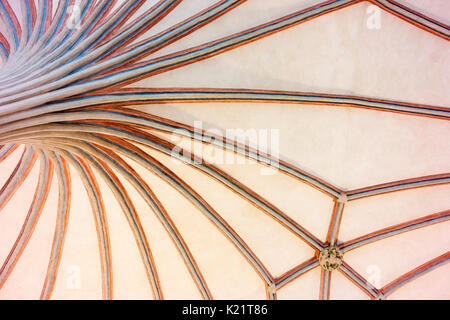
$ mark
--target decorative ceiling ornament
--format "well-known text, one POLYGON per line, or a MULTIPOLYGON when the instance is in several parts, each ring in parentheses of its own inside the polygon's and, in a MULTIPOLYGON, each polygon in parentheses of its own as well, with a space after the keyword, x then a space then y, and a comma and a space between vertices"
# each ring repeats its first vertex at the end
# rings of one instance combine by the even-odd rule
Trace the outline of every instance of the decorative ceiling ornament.
POLYGON ((335 247, 329 247, 324 249, 323 249, 319 255, 319 261, 320 265, 324 270, 329 271, 333 271, 339 268, 341 265, 343 261, 343 255, 340 251, 340 250, 335 247))
MULTIPOLYGON (((71 172, 76 172, 88 195, 95 222, 101 265, 102 294, 104 299, 114 299, 113 260, 107 209, 100 183, 107 185, 116 198, 134 236, 154 299, 163 299, 165 289, 160 280, 159 268, 132 195, 139 194, 153 212, 171 239, 203 299, 213 299, 214 295, 196 258, 173 219, 148 182, 129 161, 142 166, 173 188, 195 206, 240 253, 265 285, 267 299, 275 299, 282 288, 318 266, 322 266, 319 298, 330 299, 331 272, 342 274, 372 299, 387 297, 396 289, 419 276, 449 261, 450 250, 402 275, 383 287, 376 287, 343 260, 343 254, 382 239, 450 220, 450 210, 435 213, 394 225, 345 241, 338 241, 344 207, 351 201, 409 189, 448 184, 450 180, 450 173, 433 174, 350 190, 345 190, 302 169, 291 163, 255 149, 250 144, 240 143, 189 125, 133 108, 140 105, 179 103, 288 103, 298 107, 302 105, 335 106, 373 110, 449 121, 450 108, 446 107, 350 95, 237 88, 167 88, 129 87, 139 81, 204 60, 364 1, 356 0, 334 0, 321 2, 271 21, 221 38, 165 55, 148 57, 229 13, 246 1, 242 0, 222 0, 159 33, 150 35, 151 30, 184 1, 178 0, 160 0, 150 7, 146 1, 88 0, 59 0, 55 9, 51 0, 20 0, 21 12, 14 11, 9 0, 0 0, 0 15, 3 22, 0 37, 0 56, 3 61, 0 76, 0 163, 23 147, 19 161, 9 174, 0 191, 0 210, 4 209, 25 182, 35 165, 39 164, 39 180, 23 225, 0 270, 0 291, 29 243, 49 195, 53 176, 57 179, 59 193, 56 222, 50 256, 40 299, 51 299, 64 249, 65 237, 70 220, 73 189, 71 172), (311 258, 278 276, 274 275, 236 230, 226 220, 191 184, 151 154, 148 150, 177 159, 232 191, 273 219, 312 249, 315 253, 311 258), (334 204, 326 240, 321 239, 244 183, 189 149, 180 148, 163 134, 171 134, 233 152, 262 165, 275 166, 279 172, 316 189, 331 199, 334 204), (122 179, 134 188, 129 190, 122 179)), ((393 0, 370 0, 371 4, 435 36, 449 41, 450 27, 393 0)))

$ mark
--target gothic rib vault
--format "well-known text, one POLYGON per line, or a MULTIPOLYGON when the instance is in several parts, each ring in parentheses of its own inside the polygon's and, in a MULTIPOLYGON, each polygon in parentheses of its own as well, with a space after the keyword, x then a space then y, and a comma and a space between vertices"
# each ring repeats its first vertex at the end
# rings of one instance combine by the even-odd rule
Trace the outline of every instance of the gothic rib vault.
POLYGON ((0 53, 2 60, 0 79, 0 178, 1 242, 0 297, 49 297, 82 298, 142 297, 147 298, 297 298, 301 297, 344 298, 349 284, 358 291, 351 298, 386 298, 438 271, 441 284, 432 279, 408 291, 420 297, 448 297, 449 226, 448 193, 450 155, 448 89, 449 26, 404 4, 389 0, 286 1, 281 4, 236 0, 192 2, 176 0, 146 1, 1 0, 0 53), (222 128, 271 128, 279 130, 280 154, 247 142, 237 142, 220 133, 222 128), (367 7, 380 9, 381 30, 366 30, 367 7), (234 158, 236 163, 212 163, 202 160, 199 150, 234 158), (386 257, 371 261, 364 248, 395 252, 402 262, 386 257), (422 71, 415 78, 408 75, 401 79, 411 87, 404 93, 395 69, 422 71), (292 49, 304 40, 311 52, 292 49), (349 42, 354 37, 377 54, 349 42), (363 72, 381 70, 376 81, 363 72), (71 224, 79 227, 69 237, 71 224), (381 63, 393 63, 384 71, 381 63), (273 166, 276 173, 261 170, 273 166), (363 155, 357 146, 370 153, 363 155))

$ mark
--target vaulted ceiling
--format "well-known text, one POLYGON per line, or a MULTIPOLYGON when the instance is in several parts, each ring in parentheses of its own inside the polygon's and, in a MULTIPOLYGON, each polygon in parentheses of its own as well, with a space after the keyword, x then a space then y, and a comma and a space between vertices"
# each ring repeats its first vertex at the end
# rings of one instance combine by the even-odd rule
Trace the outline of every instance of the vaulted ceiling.
POLYGON ((450 107, 450 3, 445 0, 422 1, 416 0, 327 1, 315 0, 157 0, 135 1, 106 0, 0 0, 0 299, 416 299, 450 299, 450 107))

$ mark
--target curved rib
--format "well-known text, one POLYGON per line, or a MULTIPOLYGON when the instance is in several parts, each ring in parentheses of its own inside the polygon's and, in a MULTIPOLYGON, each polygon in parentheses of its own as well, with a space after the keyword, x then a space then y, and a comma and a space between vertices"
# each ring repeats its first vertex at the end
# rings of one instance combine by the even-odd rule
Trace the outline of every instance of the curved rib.
POLYGON ((31 10, 34 13, 30 14, 34 17, 33 27, 30 26, 30 37, 23 51, 26 52, 35 44, 39 37, 41 31, 44 27, 45 17, 46 13, 45 0, 37 0, 37 9, 33 1, 29 1, 31 10))
MULTIPOLYGON (((144 158, 145 157, 134 157, 141 163, 145 163, 146 167, 150 168, 156 175, 168 183, 173 187, 197 207, 222 233, 231 241, 254 268, 260 277, 268 284, 273 283, 273 279, 269 272, 247 245, 234 230, 208 203, 185 182, 169 169, 155 159, 148 161, 153 158, 148 156, 144 158)), ((59 142, 64 145, 68 142, 64 139, 59 142)), ((52 138, 47 139, 53 141, 58 141, 58 139, 52 138)), ((68 149, 73 147, 67 146, 68 149)), ((133 150, 137 150, 136 146, 133 150)))
MULTIPOLYGON (((117 37, 114 41, 102 46, 71 64, 70 63, 54 71, 44 77, 53 77, 54 81, 50 83, 43 84, 36 88, 27 90, 20 87, 22 92, 6 96, 0 99, 0 105, 4 105, 0 110, 0 114, 9 113, 9 110, 23 110, 33 106, 24 102, 32 100, 35 101, 41 100, 36 106, 45 102, 41 98, 45 97, 49 98, 46 102, 62 98, 64 96, 58 96, 58 92, 71 92, 66 97, 85 92, 97 88, 94 83, 99 81, 90 81, 87 88, 87 82, 80 84, 73 84, 68 88, 60 88, 70 84, 75 81, 85 78, 111 67, 124 62, 138 54, 139 50, 143 52, 154 46, 164 42, 166 37, 155 38, 155 44, 151 43, 144 46, 139 49, 108 60, 103 62, 99 62, 94 65, 62 78, 60 77, 66 73, 66 70, 72 71, 79 66, 91 61, 107 50, 105 49, 118 43, 121 37, 117 37), (15 107, 19 99, 21 106, 15 107), (78 93, 77 88, 81 89, 78 93)), ((230 5, 243 0, 225 0, 223 5, 217 7, 216 11, 224 10, 220 7, 227 7, 230 5)), ((184 27, 184 29, 189 30, 195 27, 194 21, 184 27)), ((174 0, 164 0, 165 6, 169 8, 174 0)), ((35 81, 31 81, 25 85, 28 87, 33 83, 33 87, 35 81)), ((209 14, 214 17, 217 12, 213 12, 209 14)), ((20 88, 14 88, 15 93, 20 88)))
MULTIPOLYGON (((2 33, 0 33, 0 54, 4 65, 8 60, 8 58, 10 54, 10 46, 8 41, 2 33)), ((4 66, 1 67, 4 68, 4 66)))
POLYGON ((442 173, 444 174, 439 174, 419 177, 415 178, 396 181, 353 190, 346 192, 347 197, 348 201, 350 201, 377 195, 393 192, 401 191, 410 189, 426 187, 450 183, 450 173, 442 173))
MULTIPOLYGON (((122 69, 126 66, 130 66, 135 62, 159 50, 180 39, 210 23, 248 0, 231 1, 227 0, 221 0, 177 24, 155 35, 128 46, 122 46, 114 48, 114 50, 103 57, 100 61, 110 58, 116 57, 121 54, 129 52, 134 52, 134 50, 138 49, 139 53, 127 60, 124 64, 119 67, 115 67, 109 71, 122 69), (212 15, 204 17, 206 13, 212 12, 216 7, 222 7, 225 3, 227 6, 212 15), (155 40, 164 37, 165 41, 156 45, 152 44, 155 40), (193 28, 185 28, 184 26, 193 21, 193 28), (140 50, 145 47, 147 50, 140 50), (151 47, 147 47, 150 43, 151 47)), ((133 36, 130 40, 135 38, 142 32, 140 32, 133 36)), ((132 41, 127 40, 124 44, 132 41)), ((147 25, 144 29, 147 29, 147 25)))
MULTIPOLYGON (((89 84, 100 85, 96 89, 103 90, 100 84, 105 83, 110 84, 111 82, 122 86, 136 81, 142 78, 146 77, 204 59, 241 45, 255 40, 272 33, 277 32, 292 25, 314 18, 318 16, 358 2, 361 0, 335 0, 333 1, 328 1, 301 11, 300 14, 304 14, 303 18, 296 17, 295 14, 279 19, 249 30, 207 44, 170 55, 132 65, 129 64, 136 59, 131 56, 124 59, 122 64, 116 65, 110 65, 104 64, 92 75, 104 77, 103 78, 87 79, 93 74, 75 69, 76 73, 72 79, 68 82, 71 86, 45 94, 46 90, 50 91, 64 83, 62 80, 56 84, 51 82, 53 81, 51 77, 45 77, 45 81, 50 83, 48 87, 41 88, 36 91, 29 87, 31 91, 22 93, 12 98, 3 99, 3 105, 0 109, 0 123, 10 123, 14 118, 19 121, 16 123, 11 123, 12 127, 28 122, 19 120, 29 118, 31 122, 40 120, 31 118, 35 114, 44 114, 50 110, 55 110, 58 108, 74 108, 74 104, 70 106, 71 101, 60 102, 46 105, 39 104, 43 102, 58 100, 62 97, 69 97, 77 93, 85 93, 88 87, 82 85, 89 84), (89 81, 81 84, 74 84, 70 82, 71 80, 80 81, 89 81), (15 112, 22 109, 27 111, 23 112, 15 112), (251 36, 245 33, 252 32, 251 36), (35 106, 35 109, 27 109, 35 106), (17 101, 23 99, 25 101, 17 101)), ((426 116, 449 120, 450 109, 441 107, 424 106, 404 103, 393 103, 385 100, 367 99, 361 102, 364 98, 344 96, 334 96, 332 97, 324 95, 305 94, 307 98, 301 97, 297 97, 295 103, 310 103, 307 99, 317 104, 359 107, 371 109, 404 113, 421 116, 426 116)), ((93 12, 99 13, 102 5, 97 1, 83 0, 84 8, 83 16, 79 21, 89 21, 88 25, 84 31, 80 33, 70 31, 62 30, 59 25, 54 29, 51 38, 45 42, 44 51, 49 52, 54 49, 59 49, 63 53, 65 49, 72 49, 64 46, 77 44, 78 42, 86 44, 86 36, 91 33, 90 28, 100 22, 95 18, 101 18, 93 12), (84 15, 85 10, 88 12, 84 15)), ((450 181, 450 175, 447 173, 444 174, 400 181, 356 190, 348 192, 349 200, 354 200, 365 197, 390 192, 398 191, 418 187, 422 187, 446 183, 450 181)), ((439 36, 445 39, 449 40, 449 27, 416 12, 391 0, 369 0, 373 3, 378 5, 393 14, 423 29, 439 36)), ((223 174, 215 168, 206 166, 203 170, 208 174, 226 185, 232 182, 234 190, 238 189, 244 191, 243 197, 248 200, 250 199, 265 211, 275 216, 284 226, 289 225, 290 221, 283 221, 284 216, 269 204, 264 202, 258 195, 255 195, 238 182, 234 181, 232 177, 227 176, 223 174)), ((430 224, 441 219, 448 219, 448 214, 443 218, 440 216, 435 219, 429 216, 389 228, 380 231, 370 235, 363 239, 359 239, 353 244, 357 245, 377 239, 385 237, 402 232, 401 230, 412 228, 416 228, 430 224)), ((21 31, 19 43, 16 43, 18 51, 15 53, 22 53, 32 42, 30 38, 36 33, 31 34, 31 27, 34 23, 38 24, 33 17, 36 13, 36 9, 27 7, 26 20, 22 21, 23 29, 17 21, 10 24, 11 31, 21 31)), ((284 168, 286 172, 316 187, 325 193, 337 199, 342 195, 347 194, 332 186, 303 173, 297 173, 287 164, 284 168)), ((380 292, 363 281, 366 281, 347 265, 343 265, 341 270, 345 275, 373 297, 377 297, 380 292)), ((173 124, 168 121, 153 118, 153 119, 141 117, 142 123, 137 125, 137 127, 142 127, 169 132, 173 129, 173 124)), ((336 205, 334 214, 331 222, 327 239, 331 243, 335 243, 342 213, 342 208, 336 205)), ((171 145, 161 139, 149 135, 144 137, 151 141, 155 149, 167 154, 171 145)), ((190 102, 183 94, 191 95, 193 101, 200 101, 197 96, 202 95, 206 96, 212 94, 207 90, 203 90, 207 92, 187 92, 177 93, 179 97, 169 92, 170 98, 176 99, 180 97, 183 101, 190 102)), ((8 75, 13 74, 15 67, 20 65, 19 62, 23 59, 27 60, 25 55, 16 55, 6 61, 8 62, 4 70, 8 71, 8 75)), ((142 49, 143 43, 147 44, 147 39, 129 49, 128 47, 122 52, 111 50, 116 53, 120 52, 124 55, 141 52, 141 56, 137 55, 140 59, 146 53, 142 49)), ((249 94, 258 94, 263 102, 292 102, 284 96, 273 100, 261 97, 268 92, 257 92, 248 90, 248 92, 238 92, 242 95, 249 94)), ((309 235, 299 226, 293 225, 292 230, 300 231, 301 237, 308 240, 313 246, 322 245, 320 241, 316 240, 309 235)), ((99 99, 100 95, 96 96, 89 94, 85 97, 73 99, 78 102, 85 103, 91 99, 94 103, 105 104, 105 100, 99 99)), ((232 98, 228 97, 217 98, 226 101, 241 101, 236 93, 226 91, 217 93, 234 97, 232 98)), ((136 114, 124 112, 118 112, 113 115, 121 120, 126 122, 136 114)), ((276 288, 272 288, 273 283, 271 279, 267 283, 268 297, 276 298, 276 288)), ((18 166, 0 193, 0 197, 5 190, 9 188, 10 182, 14 180, 14 175, 20 170, 18 166)), ((141 94, 135 89, 119 91, 119 94, 141 94)), ((8 14, 8 10, 2 10, 4 1, 8 6, 7 0, 0 0, 0 14, 8 14)), ((141 144, 143 140, 132 138, 126 135, 116 134, 126 138, 141 144)), ((44 61, 46 55, 41 53, 35 56, 36 61, 44 61)), ((3 137, 11 137, 10 132, 4 127, 10 127, 8 124, 0 129, 7 134, 3 137)), ((33 132, 25 130, 18 130, 19 135, 16 137, 26 137, 26 132, 33 132)), ((9 54, 4 43, 0 41, 3 46, 3 58, 9 54)), ((126 142, 118 138, 111 138, 113 142, 120 144, 126 142)), ((35 2, 28 0, 19 0, 26 5, 31 5, 35 2)), ((0 198, 0 208, 8 201, 8 196, 3 200, 0 198)), ((194 138, 206 143, 208 141, 203 137, 199 139, 195 134, 194 129, 194 138)), ((131 128, 128 133, 139 134, 139 130, 131 128)), ((246 145, 239 151, 245 154, 249 151, 246 145)), ((125 100, 117 103, 124 105, 133 101, 132 100, 125 100)), ((219 3, 230 3, 235 4, 240 1, 228 1, 224 0, 219 3)), ((249 101, 259 101, 254 97, 244 97, 249 101)), ((162 173, 169 170, 162 166, 158 166, 162 173)), ((235 143, 226 142, 228 147, 235 147, 235 143)), ((16 87, 12 90, 18 93, 22 87, 16 87)), ((164 96, 161 100, 152 100, 155 102, 167 101, 164 96)), ((107 167, 106 175, 114 173, 107 167)), ((300 274, 303 272, 298 268, 293 273, 300 274)), ((89 144, 88 149, 92 152, 92 147, 96 148, 96 146, 89 144)), ((85 124, 75 124, 80 128, 85 128, 85 124)), ((214 98, 208 97, 204 101, 214 101, 214 98)), ((194 156, 190 155, 184 160, 192 160, 194 156)), ((0 151, 0 162, 2 158, 3 147, 0 151)), ((43 117, 48 121, 53 115, 43 117)), ((39 47, 39 41, 32 47, 33 48, 39 47)), ((98 165, 103 168, 104 163, 100 161, 98 165)), ((122 125, 113 125, 120 130, 122 125)), ((41 137, 46 135, 35 134, 35 137, 41 137)), ((59 21, 64 21, 65 17, 61 16, 59 21)), ((81 157, 90 157, 87 153, 81 157)), ((283 95, 285 93, 275 92, 279 95, 283 95)), ((63 116, 71 116, 68 112, 63 116)), ((80 149, 76 149, 77 152, 82 153, 80 149)), ((0 81, 4 80, 4 77, 0 77, 0 81)), ((64 125, 71 125, 69 122, 64 125)), ((70 0, 71 4, 75 0, 70 0)), ((66 5, 70 3, 66 0, 66 5)), ((99 125, 94 123, 89 125, 99 125)), ((180 124, 179 128, 184 128, 180 124)), ((59 152, 64 152, 60 148, 59 152)), ((100 138, 105 136, 99 135, 100 138)), ((64 72, 68 72, 67 68, 64 72)), ((154 286, 157 287, 158 283, 154 286)))
POLYGON ((44 152, 38 150, 41 165, 40 170, 40 175, 38 185, 37 185, 34 198, 21 230, 9 254, 5 260, 0 270, 0 288, 2 287, 15 266, 21 254, 27 245, 42 211, 50 189, 53 171, 53 164, 44 152))
POLYGON ((65 237, 69 218, 71 195, 71 182, 69 168, 65 160, 55 153, 51 153, 50 158, 55 165, 58 179, 59 189, 59 193, 58 210, 54 235, 50 258, 45 279, 40 298, 42 300, 46 300, 50 299, 54 287, 63 250, 65 237))
MULTIPOLYGON (((95 109, 99 114, 102 109, 113 114, 115 110, 120 110, 125 113, 124 109, 116 106, 164 103, 237 102, 252 102, 285 103, 351 107, 392 112, 450 120, 450 108, 415 104, 395 101, 343 95, 310 93, 286 91, 269 90, 233 89, 222 89, 182 88, 170 89, 166 88, 154 89, 145 89, 131 88, 105 94, 90 95, 83 97, 66 99, 61 102, 50 103, 31 110, 21 111, 12 115, 0 117, 0 124, 4 125, 0 132, 11 130, 6 124, 21 120, 21 124, 27 125, 25 119, 54 112, 86 107, 93 113, 95 109)), ((145 119, 145 113, 133 111, 145 119)))
POLYGON ((273 90, 237 89, 215 88, 160 88, 156 89, 146 88, 123 88, 103 94, 88 94, 84 97, 104 97, 104 103, 111 101, 121 101, 125 102, 132 101, 136 103, 142 102, 153 103, 187 103, 230 102, 248 102, 281 103, 308 104, 317 105, 350 107, 367 109, 381 111, 392 112, 450 120, 450 108, 444 107, 425 105, 382 99, 348 95, 273 90))
POLYGON ((23 132, 30 126, 58 121, 71 120, 95 119, 116 120, 124 122, 130 122, 136 125, 140 125, 147 128, 183 136, 218 146, 226 150, 230 150, 251 159, 268 166, 276 166, 276 169, 306 183, 324 193, 335 198, 339 197, 342 191, 329 183, 302 170, 284 161, 244 145, 220 136, 212 135, 203 130, 180 123, 134 110, 117 107, 115 108, 110 107, 103 109, 103 107, 95 107, 88 110, 78 111, 73 111, 70 113, 43 116, 21 121, 20 123, 5 125, 0 129, 0 141, 4 142, 4 138, 14 130, 18 131, 19 127, 23 132))
POLYGON ((276 284, 274 283, 272 284, 266 284, 266 296, 267 300, 277 300, 277 293, 276 284))
POLYGON ((377 289, 372 285, 365 279, 348 265, 345 261, 344 261, 338 270, 358 287, 372 299, 375 299, 379 297, 379 290, 377 289))
MULTIPOLYGON (((49 38, 61 25, 68 6, 69 0, 64 0, 66 5, 62 5, 63 1, 58 1, 58 6, 57 10, 55 14, 55 18, 51 22, 51 24, 47 31, 37 43, 28 51, 24 53, 19 56, 15 55, 11 57, 15 59, 9 59, 7 64, 2 68, 2 75, 0 75, 0 82, 3 86, 5 80, 7 81, 10 77, 14 77, 18 73, 20 73, 28 68, 28 64, 45 55, 45 50, 39 52, 38 50, 42 49, 49 38), (21 63, 26 56, 28 59, 25 63, 21 63), (21 71, 18 71, 18 66, 23 67, 21 71)), ((49 21, 45 22, 49 24, 49 21)))
MULTIPOLYGON (((163 206, 156 196, 142 178, 136 173, 132 167, 110 149, 103 147, 85 143, 80 147, 96 157, 108 163, 122 174, 135 188, 153 210, 172 240, 192 277, 204 299, 212 299, 211 293, 194 258, 178 230, 163 206)), ((131 152, 127 156, 133 155, 131 152)), ((121 143, 125 144, 125 140, 121 143)))
MULTIPOLYGON (((8 78, 8 83, 4 85, 0 93, 0 97, 7 97, 28 89, 39 86, 60 78, 83 65, 85 60, 90 61, 89 55, 83 59, 80 57, 84 51, 113 26, 119 22, 121 17, 134 5, 136 5, 136 0, 123 3, 119 11, 99 28, 91 34, 72 50, 71 49, 81 38, 83 34, 90 27, 87 25, 77 31, 73 37, 63 45, 43 56, 41 60, 37 61, 26 62, 24 67, 13 77, 8 78), (78 60, 74 64, 74 69, 68 69, 67 62, 74 60, 78 60)), ((103 2, 102 6, 97 9, 97 13, 91 17, 90 25, 96 17, 101 14, 107 3, 103 2)), ((108 46, 105 46, 103 50, 107 50, 108 46)))
POLYGON ((4 208, 9 201, 25 180, 28 175, 33 167, 37 157, 35 152, 32 147, 27 146, 24 151, 20 160, 8 179, 0 190, 0 211, 4 208))
POLYGON ((413 280, 418 277, 433 270, 438 267, 441 266, 450 261, 450 251, 447 252, 437 257, 406 273, 390 283, 385 286, 380 290, 383 295, 387 296, 402 286, 413 280))
MULTIPOLYGON (((121 125, 108 123, 106 125, 86 122, 77 124, 67 123, 63 125, 44 125, 28 130, 27 136, 33 135, 35 137, 46 137, 53 134, 68 138, 68 134, 64 131, 78 131, 82 128, 84 132, 104 133, 110 135, 123 137, 145 145, 163 153, 169 156, 173 156, 210 176, 223 184, 260 209, 274 218, 285 227, 299 237, 316 250, 321 250, 323 246, 322 242, 315 237, 309 232, 269 202, 241 183, 218 168, 195 158, 196 157, 187 151, 182 149, 177 153, 173 152, 175 146, 165 140, 159 138, 138 129, 124 128, 121 125), (47 131, 57 129, 60 131, 47 131)), ((94 139, 89 134, 85 134, 83 137, 88 140, 94 139)), ((120 148, 119 143, 116 147, 120 148)), ((13 139, 17 141, 18 137, 13 139)))
MULTIPOLYGON (((96 11, 82 27, 74 32, 71 36, 66 39, 62 40, 61 45, 44 55, 40 61, 34 61, 32 57, 33 62, 30 66, 31 61, 27 61, 14 76, 8 78, 2 86, 0 93, 0 105, 5 101, 15 101, 16 94, 31 88, 37 88, 48 82, 52 81, 51 74, 64 75, 55 71, 58 67, 63 66, 63 70, 68 70, 63 64, 73 58, 79 57, 85 48, 107 29, 111 24, 115 23, 118 17, 109 21, 87 39, 84 42, 88 44, 81 44, 71 51, 72 46, 76 46, 83 35, 96 18, 100 15, 107 4, 106 0, 96 10, 96 11)), ((19 94, 19 98, 25 97, 25 95, 19 94)), ((129 7, 134 2, 127 2, 129 7)), ((123 8, 126 9, 126 4, 123 8)))
POLYGON ((5 145, 1 146, 0 151, 0 163, 3 161, 16 150, 19 146, 20 145, 14 144, 7 144, 9 145, 5 145))
POLYGON ((144 231, 141 224, 135 208, 125 188, 118 178, 106 163, 94 158, 90 155, 82 150, 75 147, 67 147, 63 149, 54 148, 60 152, 67 150, 74 154, 76 154, 88 162, 95 168, 108 185, 118 201, 129 223, 135 237, 136 241, 146 272, 149 282, 151 286, 154 298, 158 300, 163 299, 160 283, 156 268, 155 262, 144 231))
POLYGON ((22 32, 20 24, 14 12, 10 6, 8 0, 0 0, 0 15, 3 19, 8 33, 13 37, 13 41, 16 47, 12 47, 12 50, 15 51, 18 49, 20 44, 19 41, 22 32))
POLYGON ((450 210, 445 211, 433 214, 420 218, 412 220, 399 224, 385 228, 379 230, 357 238, 348 241, 344 243, 339 246, 342 252, 345 252, 353 250, 365 245, 393 236, 403 233, 450 220, 450 210))
MULTIPOLYGON (((52 91, 31 97, 22 99, 18 102, 14 102, 8 103, 0 98, 0 104, 4 104, 0 111, 0 115, 4 115, 22 110, 25 110, 56 99, 61 99, 95 90, 101 89, 119 84, 124 85, 130 81, 134 82, 143 77, 148 77, 152 75, 204 59, 230 49, 258 39, 312 18, 338 9, 354 3, 359 0, 336 0, 322 5, 318 5, 312 8, 295 13, 272 23, 268 23, 259 29, 245 32, 227 39, 220 40, 196 48, 189 53, 180 53, 155 60, 133 68, 116 74, 106 76, 102 78, 72 85, 68 88, 54 89, 47 88, 43 86, 38 89, 41 91, 52 91)), ((66 77, 51 84, 51 88, 57 88, 70 83, 75 80, 83 77, 92 75, 93 70, 100 70, 104 68, 105 62, 101 62, 92 67, 82 70, 75 75, 66 77)), ((33 94, 33 92, 26 92, 25 95, 33 94)), ((106 63, 111 64, 114 59, 112 59, 106 63)), ((121 59, 127 56, 122 55, 121 59)))
POLYGON ((106 217, 106 213, 103 200, 98 183, 91 168, 83 159, 73 156, 69 151, 61 151, 61 155, 76 168, 79 174, 89 198, 96 227, 102 274, 102 297, 106 300, 111 300, 113 297, 112 256, 111 258, 111 252, 109 230, 106 217))
POLYGON ((321 269, 320 289, 319 295, 319 299, 322 300, 329 300, 330 298, 330 285, 332 273, 331 271, 327 271, 323 269, 321 269))
POLYGON ((435 20, 430 18, 410 8, 395 1, 391 0, 369 0, 369 1, 390 13, 414 25, 415 26, 433 34, 446 40, 450 40, 450 27, 441 22, 435 20))
POLYGON ((332 246, 336 244, 342 219, 343 212, 345 204, 345 202, 338 201, 334 201, 333 213, 331 217, 328 231, 326 244, 332 246))
POLYGON ((302 275, 318 266, 319 264, 318 260, 315 256, 283 274, 275 279, 276 287, 277 289, 281 289, 284 286, 293 281, 302 275))

